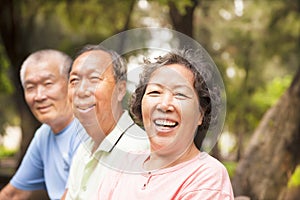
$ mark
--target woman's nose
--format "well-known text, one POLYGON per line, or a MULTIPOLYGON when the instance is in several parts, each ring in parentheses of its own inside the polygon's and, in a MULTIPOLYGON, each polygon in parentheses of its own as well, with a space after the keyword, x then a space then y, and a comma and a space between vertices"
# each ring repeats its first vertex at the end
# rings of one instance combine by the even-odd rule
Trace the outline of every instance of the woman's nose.
POLYGON ((173 99, 172 94, 163 94, 161 98, 159 104, 158 102, 157 109, 158 109, 164 112, 174 111, 173 99))

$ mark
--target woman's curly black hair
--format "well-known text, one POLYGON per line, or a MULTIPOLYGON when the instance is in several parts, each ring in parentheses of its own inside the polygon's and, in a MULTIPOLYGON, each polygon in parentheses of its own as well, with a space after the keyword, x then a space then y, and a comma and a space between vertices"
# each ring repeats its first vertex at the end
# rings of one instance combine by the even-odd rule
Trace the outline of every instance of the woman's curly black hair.
POLYGON ((198 128, 195 134, 194 142, 199 150, 205 137, 209 127, 214 123, 217 117, 217 113, 212 113, 212 101, 219 102, 221 101, 220 92, 215 86, 209 90, 207 84, 205 80, 211 80, 212 76, 211 71, 209 65, 210 63, 202 53, 201 51, 196 51, 189 49, 185 49, 181 50, 176 50, 165 55, 161 57, 156 58, 156 62, 152 63, 148 60, 144 60, 144 69, 140 76, 140 80, 138 85, 136 89, 131 98, 130 105, 130 111, 137 123, 142 123, 142 106, 141 104, 145 91, 153 72, 157 69, 163 66, 173 64, 180 64, 188 68, 193 73, 194 77, 194 88, 197 94, 199 103, 199 109, 203 116, 202 124, 198 126, 198 128))

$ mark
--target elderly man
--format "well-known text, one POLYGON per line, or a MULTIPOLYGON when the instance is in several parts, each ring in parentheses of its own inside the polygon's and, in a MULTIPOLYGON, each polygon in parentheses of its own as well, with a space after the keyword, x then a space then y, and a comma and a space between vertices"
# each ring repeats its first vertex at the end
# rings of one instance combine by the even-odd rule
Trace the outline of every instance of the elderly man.
POLYGON ((71 69, 69 81, 70 98, 72 98, 75 115, 80 121, 90 136, 91 140, 81 144, 74 158, 71 168, 65 198, 68 199, 93 199, 97 194, 98 184, 105 175, 108 169, 113 168, 117 169, 121 167, 119 161, 124 152, 130 152, 148 149, 149 143, 145 132, 133 122, 127 111, 123 109, 122 101, 126 93, 126 87, 127 69, 123 60, 117 53, 105 49, 98 45, 89 45, 82 50, 74 61, 71 69))
POLYGON ((37 130, 31 142, 19 168, 10 183, 5 186, 0 193, 0 200, 10 199, 29 199, 33 191, 44 189, 48 191, 48 196, 52 199, 60 199, 63 194, 68 177, 70 165, 74 154, 85 132, 78 120, 74 118, 72 108, 68 96, 68 73, 72 62, 69 56, 57 50, 48 49, 38 51, 30 55, 24 62, 21 67, 20 74, 21 81, 24 91, 26 101, 34 116, 42 123, 41 127, 37 130))

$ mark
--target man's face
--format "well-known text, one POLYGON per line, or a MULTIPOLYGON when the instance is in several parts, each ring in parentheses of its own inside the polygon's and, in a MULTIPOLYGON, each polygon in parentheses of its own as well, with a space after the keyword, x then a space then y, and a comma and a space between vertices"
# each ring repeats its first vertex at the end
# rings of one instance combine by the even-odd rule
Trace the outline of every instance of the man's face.
POLYGON ((43 62, 41 61, 28 63, 24 74, 24 87, 25 99, 32 112, 35 116, 40 122, 45 123, 51 126, 54 131, 59 129, 59 131, 63 128, 69 123, 72 116, 72 112, 70 104, 68 100, 68 82, 67 77, 62 75, 60 72, 59 61, 54 59, 47 61, 43 62))
POLYGON ((146 88, 146 90, 142 100, 142 113, 144 126, 150 140, 152 152, 153 151, 160 154, 173 155, 179 155, 185 152, 186 149, 192 144, 195 131, 202 122, 202 115, 199 110, 199 103, 196 91, 193 86, 194 78, 192 72, 182 65, 176 64, 170 64, 162 67, 156 70, 152 75, 146 88))
POLYGON ((106 135, 112 130, 117 120, 115 115, 117 111, 117 106, 121 100, 118 96, 117 85, 114 76, 111 56, 106 52, 98 50, 90 51, 81 54, 74 62, 70 73, 69 86, 70 97, 73 104, 73 110, 75 115, 85 127, 93 125, 97 122, 101 132, 102 131, 106 135))

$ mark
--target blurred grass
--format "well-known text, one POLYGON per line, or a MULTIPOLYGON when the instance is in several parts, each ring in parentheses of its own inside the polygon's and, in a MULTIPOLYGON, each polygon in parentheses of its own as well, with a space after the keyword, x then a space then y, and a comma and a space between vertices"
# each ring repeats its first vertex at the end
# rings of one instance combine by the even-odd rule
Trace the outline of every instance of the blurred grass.
MULTIPOLYGON (((295 170, 294 172, 289 180, 288 184, 288 188, 295 187, 296 187, 300 186, 300 165, 298 165, 295 170)), ((224 161, 223 163, 227 170, 230 177, 231 178, 233 178, 237 166, 237 162, 228 161, 224 161)))
POLYGON ((1 145, 0 148, 0 159, 2 158, 11 157, 15 155, 17 151, 16 149, 8 149, 1 145))
POLYGON ((300 165, 298 165, 295 170, 293 174, 289 180, 288 184, 288 188, 300 186, 300 165))

